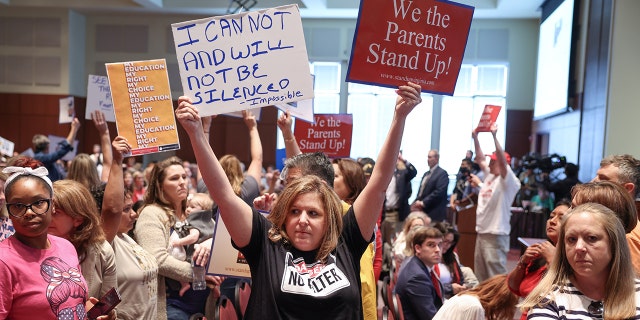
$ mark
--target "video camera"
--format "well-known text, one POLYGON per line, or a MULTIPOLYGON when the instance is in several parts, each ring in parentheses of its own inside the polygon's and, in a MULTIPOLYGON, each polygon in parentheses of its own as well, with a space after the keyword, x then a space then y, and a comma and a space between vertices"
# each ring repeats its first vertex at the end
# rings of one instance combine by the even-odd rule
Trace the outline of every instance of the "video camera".
POLYGON ((566 164, 566 157, 554 153, 554 154, 544 156, 540 156, 534 153, 530 153, 522 158, 522 165, 527 169, 538 169, 542 171, 548 173, 556 169, 563 168, 566 164))

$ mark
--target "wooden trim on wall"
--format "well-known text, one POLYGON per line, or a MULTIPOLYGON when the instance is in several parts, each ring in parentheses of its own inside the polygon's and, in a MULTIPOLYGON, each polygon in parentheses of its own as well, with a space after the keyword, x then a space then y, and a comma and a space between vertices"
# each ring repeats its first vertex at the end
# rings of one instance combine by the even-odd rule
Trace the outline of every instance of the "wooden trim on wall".
MULTIPOLYGON (((15 151, 20 153, 32 147, 32 139, 35 134, 53 135, 67 137, 71 125, 58 123, 59 99, 66 97, 61 95, 51 95, 0 93, 0 118, 3 122, 0 126, 0 136, 15 143, 15 151)), ((211 143, 215 152, 219 157, 225 154, 234 154, 248 166, 250 162, 249 137, 242 119, 225 116, 218 116, 213 121, 211 133, 211 143)), ((263 162, 265 167, 275 164, 276 138, 277 127, 276 123, 278 112, 274 107, 266 107, 262 109, 261 119, 258 124, 258 128, 263 146, 263 162)), ((93 145, 99 142, 99 135, 91 120, 84 120, 86 98, 74 97, 75 109, 81 124, 77 137, 79 141, 77 153, 91 153, 93 145)), ((195 161, 195 157, 186 133, 179 124, 178 130, 181 148, 175 154, 184 160, 195 161)), ((108 123, 111 139, 115 138, 117 132, 115 123, 108 123)))

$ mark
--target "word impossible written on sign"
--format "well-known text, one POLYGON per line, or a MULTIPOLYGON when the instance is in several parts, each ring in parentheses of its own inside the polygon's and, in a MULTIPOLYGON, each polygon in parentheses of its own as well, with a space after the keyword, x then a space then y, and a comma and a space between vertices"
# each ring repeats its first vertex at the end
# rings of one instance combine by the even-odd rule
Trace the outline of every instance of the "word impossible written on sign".
POLYGON ((296 121, 294 130, 294 134, 299 145, 300 150, 304 153, 314 152, 318 151, 323 152, 332 158, 350 157, 353 123, 353 116, 350 114, 315 114, 313 123, 302 121, 296 121))
POLYGON ((472 7, 448 1, 424 0, 420 1, 402 0, 361 0, 357 29, 354 37, 352 54, 346 81, 390 87, 396 87, 410 81, 421 85, 423 92, 453 95, 464 53, 474 10, 472 7))
POLYGON ((192 98, 194 104, 198 106, 201 116, 207 116, 313 98, 313 89, 301 20, 297 4, 225 16, 208 18, 172 24, 174 40, 182 84, 184 93, 192 98))
POLYGON ((179 149, 179 141, 165 59, 153 60, 106 64, 113 102, 118 134, 126 138, 132 148, 131 156, 179 149))

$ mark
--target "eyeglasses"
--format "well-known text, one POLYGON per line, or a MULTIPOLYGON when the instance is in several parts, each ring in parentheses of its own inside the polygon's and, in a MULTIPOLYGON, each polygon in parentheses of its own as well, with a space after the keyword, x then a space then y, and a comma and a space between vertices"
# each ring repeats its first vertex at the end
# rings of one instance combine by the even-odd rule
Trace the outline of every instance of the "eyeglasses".
POLYGON ((47 212, 51 204, 51 199, 40 199, 30 204, 16 203, 7 203, 6 206, 8 211, 11 216, 18 218, 22 218, 26 213, 29 208, 33 213, 40 215, 47 212))
POLYGON ((599 301, 593 301, 588 307, 588 312, 592 315, 600 316, 603 315, 604 311, 604 309, 603 302, 599 301))

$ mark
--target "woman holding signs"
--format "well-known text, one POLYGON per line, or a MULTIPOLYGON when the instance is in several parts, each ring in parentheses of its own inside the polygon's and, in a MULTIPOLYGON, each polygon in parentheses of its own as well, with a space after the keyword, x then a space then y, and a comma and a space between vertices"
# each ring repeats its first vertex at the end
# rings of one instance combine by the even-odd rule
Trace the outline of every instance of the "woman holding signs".
POLYGON ((244 254, 250 267, 253 282, 251 296, 246 312, 247 318, 263 318, 267 319, 292 318, 362 319, 362 311, 358 277, 359 259, 373 236, 374 228, 380 208, 385 198, 385 189, 389 184, 399 149, 406 118, 413 108, 421 102, 419 85, 411 83, 399 87, 394 116, 387 138, 381 150, 371 179, 346 215, 342 216, 342 208, 339 198, 331 188, 317 177, 307 176, 292 181, 283 191, 268 218, 264 217, 235 195, 224 172, 203 133, 199 113, 189 97, 180 97, 176 115, 191 139, 197 162, 201 164, 200 169, 214 201, 218 204, 221 216, 231 236, 234 246, 244 254))

